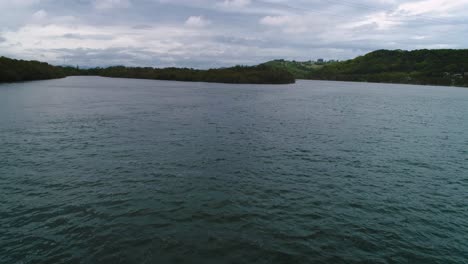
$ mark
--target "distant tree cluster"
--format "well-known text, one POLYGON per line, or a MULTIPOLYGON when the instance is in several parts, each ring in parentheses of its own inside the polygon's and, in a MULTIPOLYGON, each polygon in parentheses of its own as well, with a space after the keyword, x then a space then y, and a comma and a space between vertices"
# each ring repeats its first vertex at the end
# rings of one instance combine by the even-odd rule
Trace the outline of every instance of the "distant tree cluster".
POLYGON ((145 67, 147 68, 117 66, 105 68, 81 69, 70 67, 53 66, 43 62, 18 60, 0 57, 0 82, 10 82, 62 78, 67 76, 80 75, 94 75, 108 77, 135 78, 146 79, 205 82, 231 83, 242 84, 286 84, 295 82, 294 76, 286 70, 270 67, 265 65, 253 66, 239 66, 227 68, 200 70, 185 68, 166 68, 162 69, 145 67))
POLYGON ((78 74, 78 72, 75 68, 69 67, 61 67, 53 66, 43 62, 35 61, 15 60, 4 57, 0 57, 0 82, 15 82, 19 81, 42 80, 47 79, 62 78, 71 75, 78 74))
POLYGON ((468 76, 464 73, 468 68, 468 50, 423 50, 407 51, 397 50, 393 51, 387 50, 379 50, 357 58, 346 61, 327 64, 322 68, 310 72, 308 79, 351 81, 396 83, 435 85, 460 86, 468 86, 468 76))
POLYGON ((180 81, 201 82, 231 83, 240 84, 283 84, 294 83, 295 79, 292 74, 285 70, 270 67, 263 65, 257 66, 237 66, 228 68, 201 70, 186 68, 165 68, 161 69, 155 68, 127 67, 119 66, 104 68, 87 69, 87 75, 96 75, 108 77, 136 78, 141 79, 172 80, 180 81))
POLYGON ((266 66, 284 70, 288 71, 293 74, 296 79, 307 79, 310 74, 313 70, 321 68, 321 67, 329 62, 324 62, 320 63, 315 61, 306 61, 302 62, 298 61, 289 61, 280 59, 282 60, 275 60, 271 61, 261 64, 266 66))

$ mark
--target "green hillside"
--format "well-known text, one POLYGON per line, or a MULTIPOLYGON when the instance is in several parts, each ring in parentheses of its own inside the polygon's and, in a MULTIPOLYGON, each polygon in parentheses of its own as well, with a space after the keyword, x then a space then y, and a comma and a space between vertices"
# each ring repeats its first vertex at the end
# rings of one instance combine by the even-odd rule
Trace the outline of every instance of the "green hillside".
POLYGON ((468 77, 464 70, 468 70, 468 49, 462 50, 420 50, 410 51, 396 50, 392 51, 388 50, 378 50, 351 60, 333 63, 326 65, 320 69, 310 71, 307 79, 350 81, 373 82, 397 83, 431 85, 468 86, 468 77))
POLYGON ((265 65, 271 67, 279 69, 283 69, 293 74, 296 79, 306 79, 310 76, 310 72, 314 70, 322 68, 324 64, 319 64, 315 62, 311 61, 299 62, 295 61, 279 60, 274 60, 262 64, 260 65, 265 65))

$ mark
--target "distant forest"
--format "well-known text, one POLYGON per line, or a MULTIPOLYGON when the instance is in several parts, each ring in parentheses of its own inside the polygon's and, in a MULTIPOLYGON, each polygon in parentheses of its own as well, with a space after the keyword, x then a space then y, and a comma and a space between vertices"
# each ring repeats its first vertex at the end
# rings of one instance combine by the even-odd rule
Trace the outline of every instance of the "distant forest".
POLYGON ((22 81, 41 80, 58 78, 62 78, 67 76, 79 74, 79 72, 76 68, 68 67, 53 66, 43 62, 35 61, 31 61, 17 60, 11 59, 4 57, 0 57, 0 82, 15 82, 22 81))
POLYGON ((394 51, 384 50, 379 50, 351 60, 329 64, 316 71, 312 71, 307 79, 374 82, 397 83, 431 85, 462 86, 468 86, 468 79, 465 73, 468 68, 468 50, 426 50, 406 51, 398 50, 394 51))
POLYGON ((35 61, 14 60, 4 57, 0 57, 0 82, 12 82, 61 78, 69 76, 88 75, 94 75, 108 77, 137 78, 142 79, 170 80, 181 81, 211 82, 224 83, 247 84, 286 84, 295 82, 294 75, 286 70, 270 67, 265 65, 251 66, 239 66, 227 68, 200 70, 185 68, 166 68, 162 69, 154 68, 129 67, 119 66, 104 68, 82 69, 71 67, 53 66, 46 63, 35 61))
POLYGON ((165 68, 161 69, 155 68, 128 67, 120 66, 105 68, 97 68, 84 71, 85 75, 95 75, 109 77, 136 78, 143 79, 169 80, 199 82, 231 83, 238 84, 287 84, 295 82, 294 75, 287 71, 282 69, 274 68, 263 65, 257 66, 238 66, 226 68, 203 70, 199 70, 187 68, 165 68))
POLYGON ((287 61, 281 60, 272 61, 265 63, 274 67, 288 70, 298 79, 329 80, 346 81, 391 83, 431 85, 460 86, 468 87, 468 77, 465 71, 468 70, 468 50, 446 50, 417 50, 413 51, 393 50, 378 50, 357 58, 345 61, 330 61, 323 63, 287 61))
POLYGON ((433 85, 456 86, 468 87, 468 76, 465 72, 468 68, 468 49, 462 50, 446 50, 417 50, 413 51, 393 50, 380 50, 346 61, 313 61, 301 62, 281 60, 270 61, 256 66, 238 66, 227 68, 200 70, 185 68, 166 68, 162 69, 154 68, 131 67, 117 66, 105 68, 81 69, 70 67, 52 66, 46 63, 31 61, 16 60, 0 57, 0 82, 9 82, 48 79, 77 75, 95 75, 99 76, 167 80, 251 84, 281 84, 294 83, 296 79, 330 80, 345 81, 371 82, 433 85))

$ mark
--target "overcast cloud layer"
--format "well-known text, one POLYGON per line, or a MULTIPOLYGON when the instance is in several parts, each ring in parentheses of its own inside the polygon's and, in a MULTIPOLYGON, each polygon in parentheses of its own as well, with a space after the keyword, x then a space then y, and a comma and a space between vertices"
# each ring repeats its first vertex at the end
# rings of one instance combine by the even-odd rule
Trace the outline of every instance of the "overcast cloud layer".
POLYGON ((392 0, 168 0, 0 0, 0 55, 24 59, 34 59, 56 64, 91 66, 126 65, 131 66, 179 66, 201 68, 228 66, 238 64, 250 65, 277 58, 300 60, 329 59, 347 59, 378 49, 463 48, 468 47, 468 0, 420 0, 414 1, 392 0))

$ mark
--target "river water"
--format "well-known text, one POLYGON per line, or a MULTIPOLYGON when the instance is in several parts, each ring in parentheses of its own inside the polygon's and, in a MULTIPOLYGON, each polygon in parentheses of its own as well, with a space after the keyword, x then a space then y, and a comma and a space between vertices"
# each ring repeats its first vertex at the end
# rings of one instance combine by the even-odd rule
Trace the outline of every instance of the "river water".
POLYGON ((441 87, 314 81, 300 81, 292 85, 234 85, 103 78, 99 77, 71 77, 63 79, 0 85, 0 263, 364 263, 466 263, 468 259, 468 89, 441 87))

